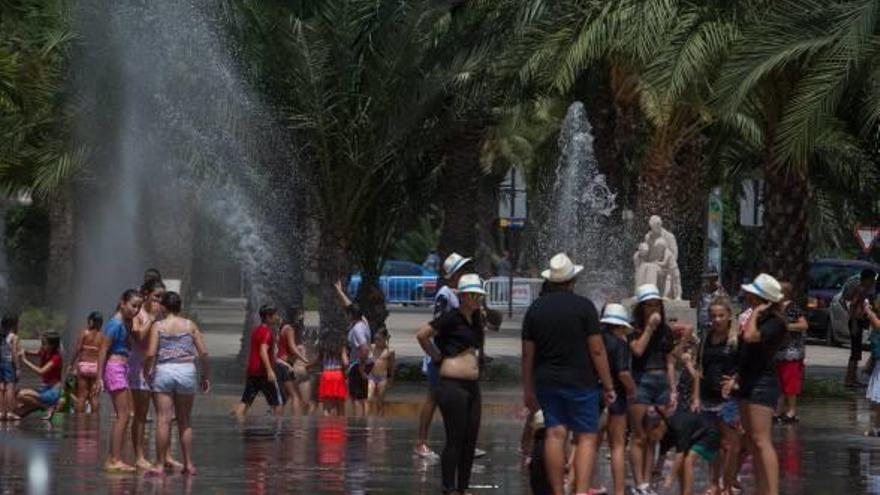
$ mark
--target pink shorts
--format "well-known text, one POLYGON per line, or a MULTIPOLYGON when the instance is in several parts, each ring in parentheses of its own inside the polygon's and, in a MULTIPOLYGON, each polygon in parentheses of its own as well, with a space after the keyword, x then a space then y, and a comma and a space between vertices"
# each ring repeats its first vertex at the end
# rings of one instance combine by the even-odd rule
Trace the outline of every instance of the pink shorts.
POLYGON ((121 361, 110 361, 106 363, 103 377, 104 387, 110 393, 128 389, 129 388, 128 379, 128 363, 121 361))
POLYGON ((77 366, 78 376, 85 378, 95 378, 97 375, 97 363, 95 362, 80 361, 77 366))

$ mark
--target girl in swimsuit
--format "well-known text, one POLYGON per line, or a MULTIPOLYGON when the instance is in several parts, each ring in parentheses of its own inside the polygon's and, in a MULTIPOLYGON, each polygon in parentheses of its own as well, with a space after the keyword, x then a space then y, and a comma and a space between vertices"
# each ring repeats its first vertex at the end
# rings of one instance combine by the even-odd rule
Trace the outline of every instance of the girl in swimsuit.
POLYGON ((115 315, 105 324, 102 330, 101 346, 99 352, 97 385, 98 391, 107 390, 110 395, 116 415, 111 430, 110 453, 105 464, 105 470, 115 472, 126 472, 135 471, 135 467, 123 462, 122 455, 124 440, 127 432, 132 411, 132 398, 128 383, 128 359, 131 347, 129 336, 132 320, 139 313, 143 298, 137 289, 128 289, 121 295, 115 315))
POLYGON ((311 384, 308 368, 311 364, 306 354, 304 345, 302 345, 302 309, 289 309, 279 331, 276 362, 276 376, 283 385, 285 394, 291 405, 291 415, 296 416, 310 413, 311 384))
POLYGON ((74 405, 77 414, 86 413, 86 403, 91 413, 99 413, 99 395, 97 391, 97 379, 98 357, 101 339, 101 329, 103 325, 103 315, 96 310, 88 316, 86 328, 82 330, 75 346, 75 352, 68 373, 75 375, 77 384, 74 405))
POLYGON ((393 378, 395 359, 395 352, 389 347, 390 335, 386 328, 382 327, 376 333, 372 351, 372 360, 374 364, 369 376, 368 391, 368 400, 370 404, 370 408, 373 413, 380 416, 384 416, 385 396, 393 378))
POLYGON ((208 359, 202 333, 194 322, 181 316, 181 297, 175 292, 165 292, 161 300, 162 312, 165 317, 151 328, 149 339, 149 345, 145 367, 145 373, 151 382, 155 397, 157 421, 156 428, 157 463, 150 471, 155 474, 163 474, 167 464, 171 442, 171 420, 176 417, 183 463, 182 474, 195 475, 196 471, 192 459, 192 439, 193 435, 190 418, 195 394, 198 389, 207 394, 210 388, 208 359))

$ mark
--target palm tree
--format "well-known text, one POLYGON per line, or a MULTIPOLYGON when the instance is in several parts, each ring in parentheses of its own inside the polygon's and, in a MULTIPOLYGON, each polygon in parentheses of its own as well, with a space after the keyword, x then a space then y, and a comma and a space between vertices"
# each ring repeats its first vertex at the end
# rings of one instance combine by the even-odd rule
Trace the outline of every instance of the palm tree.
POLYGON ((746 29, 730 56, 717 83, 719 115, 723 125, 737 130, 742 142, 739 146, 757 157, 766 186, 764 269, 792 281, 800 294, 805 293, 809 259, 811 206, 821 197, 814 192, 829 182, 810 182, 815 173, 834 169, 834 177, 849 177, 872 161, 861 144, 874 141, 880 104, 876 83, 880 77, 878 24, 880 8, 876 1, 858 0, 832 3, 817 1, 797 2, 787 1, 775 2, 754 26, 746 29))
MULTIPOLYGON (((536 84, 558 94, 570 94, 591 70, 608 71, 602 78, 609 86, 618 123, 595 122, 601 136, 621 136, 608 128, 622 125, 630 131, 640 126, 631 122, 634 116, 647 122, 647 137, 639 160, 636 213, 643 222, 649 215, 658 214, 685 242, 681 245, 684 281, 698 280, 697 274, 702 267, 702 216, 707 180, 702 173, 704 131, 711 122, 708 104, 712 82, 729 47, 737 37, 743 14, 740 8, 697 2, 669 0, 655 1, 625 0, 618 2, 558 2, 545 17, 534 22, 519 51, 526 55, 519 71, 526 84, 536 84), (639 112, 631 110, 636 104, 639 112)), ((604 163, 601 168, 612 176, 620 163, 604 163)), ((612 152, 603 156, 621 156, 612 152)))
POLYGON ((321 296, 322 328, 338 328, 343 325, 332 288, 334 282, 352 271, 352 259, 356 257, 364 278, 363 287, 376 286, 382 259, 396 235, 409 220, 408 212, 420 203, 420 179, 431 176, 435 163, 426 152, 441 134, 436 118, 446 97, 445 90, 453 83, 457 71, 440 66, 428 56, 435 23, 447 13, 447 4, 423 0, 406 2, 369 0, 306 2, 288 5, 243 0, 226 2, 237 34, 249 56, 256 82, 281 109, 297 151, 298 163, 289 165, 291 176, 303 176, 319 219, 320 236, 318 261, 321 296))
POLYGON ((66 49, 72 39, 65 3, 57 0, 11 0, 0 3, 0 186, 7 195, 26 193, 45 203, 50 211, 50 241, 47 292, 48 300, 57 306, 69 291, 72 281, 73 223, 70 178, 83 161, 83 152, 70 146, 67 130, 70 108, 65 101, 63 87, 67 58, 66 49))

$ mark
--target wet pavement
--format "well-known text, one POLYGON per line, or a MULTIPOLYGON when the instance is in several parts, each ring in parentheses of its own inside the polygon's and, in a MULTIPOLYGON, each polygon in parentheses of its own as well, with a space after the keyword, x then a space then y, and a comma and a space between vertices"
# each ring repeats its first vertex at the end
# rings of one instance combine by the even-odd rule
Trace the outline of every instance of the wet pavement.
MULTIPOLYGON (((396 404, 393 417, 360 419, 332 418, 275 419, 264 415, 265 408, 258 402, 243 425, 228 417, 224 406, 232 398, 219 393, 214 397, 198 399, 195 414, 195 461, 200 473, 195 477, 169 475, 161 478, 141 475, 108 475, 99 469, 106 451, 110 413, 105 410, 101 416, 61 416, 49 425, 32 416, 17 426, 0 426, 0 493, 253 493, 318 493, 335 494, 384 493, 439 494, 439 464, 411 457, 415 428, 414 405, 396 404)), ((782 494, 837 493, 880 493, 880 440, 860 435, 867 426, 869 412, 863 400, 853 398, 803 401, 801 425, 776 427, 775 438, 780 460, 782 494)), ((485 458, 477 460, 473 479, 474 493, 526 494, 528 482, 518 450, 520 425, 514 404, 489 404, 484 414, 479 446, 489 452, 485 458)), ((442 446, 442 427, 438 419, 432 429, 432 445, 439 450, 442 446)), ((604 453, 600 457, 600 480, 608 486, 608 462, 604 453)), ((705 489, 705 466, 700 467, 696 494, 705 489)), ((748 462, 742 473, 746 488, 751 486, 751 469, 748 462)))

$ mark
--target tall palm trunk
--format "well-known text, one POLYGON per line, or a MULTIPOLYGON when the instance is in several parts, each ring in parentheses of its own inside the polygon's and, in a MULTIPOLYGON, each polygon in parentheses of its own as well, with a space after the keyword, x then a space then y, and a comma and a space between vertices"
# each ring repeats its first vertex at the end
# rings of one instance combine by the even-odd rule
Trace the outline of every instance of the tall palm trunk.
POLYGON ((786 280, 792 282, 794 294, 805 295, 808 287, 809 257, 809 228, 807 220, 807 207, 809 199, 809 185, 805 174, 799 171, 787 171, 777 165, 768 165, 765 169, 766 197, 765 204, 763 253, 761 266, 763 270, 781 280, 786 280))
POLYGON ((478 220, 474 212, 474 202, 478 196, 481 179, 480 153, 484 130, 482 126, 467 126, 459 132, 455 133, 446 145, 445 156, 439 179, 438 190, 443 219, 438 248, 442 258, 453 252, 468 256, 475 256, 478 246, 476 224, 478 220))
POLYGON ((63 311, 70 309, 67 305, 71 303, 70 296, 72 292, 74 252, 74 213, 73 209, 71 184, 65 183, 57 189, 48 205, 49 223, 50 227, 46 295, 49 304, 54 310, 63 311))
POLYGON ((330 331, 342 331, 346 329, 346 320, 333 285, 350 271, 349 261, 351 257, 349 243, 335 231, 332 225, 324 223, 320 227, 320 235, 318 261, 319 295, 320 334, 330 331))

